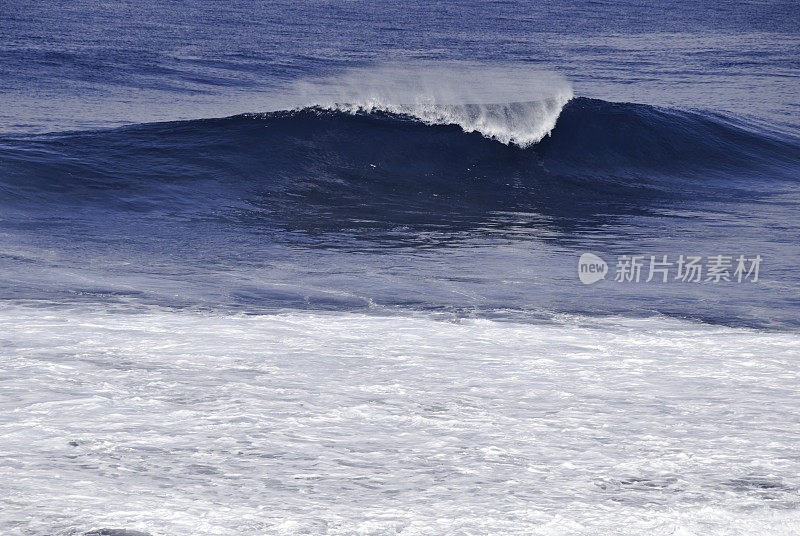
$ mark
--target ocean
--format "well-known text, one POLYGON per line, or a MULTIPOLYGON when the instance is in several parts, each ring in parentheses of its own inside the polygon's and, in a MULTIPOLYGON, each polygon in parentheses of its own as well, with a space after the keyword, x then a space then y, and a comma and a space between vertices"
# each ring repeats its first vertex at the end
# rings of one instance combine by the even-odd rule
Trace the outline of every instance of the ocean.
POLYGON ((0 533, 11 536, 356 535, 800 535, 800 7, 795 1, 650 2, 630 0, 410 2, 362 1, 41 2, 5 0, 0 8, 0 533))

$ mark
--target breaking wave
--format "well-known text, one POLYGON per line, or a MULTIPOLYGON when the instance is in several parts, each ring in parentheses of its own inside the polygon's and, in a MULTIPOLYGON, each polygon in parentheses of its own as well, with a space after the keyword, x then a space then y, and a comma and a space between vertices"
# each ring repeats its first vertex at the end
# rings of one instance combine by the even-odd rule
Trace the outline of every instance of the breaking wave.
MULTIPOLYGON (((357 207, 406 207, 457 198, 459 205, 504 210, 533 204, 574 205, 578 196, 589 205, 626 197, 640 201, 651 195, 683 195, 704 190, 718 196, 735 186, 755 189, 772 180, 797 180, 798 140, 747 129, 719 116, 576 97, 566 104, 551 135, 524 149, 482 138, 490 131, 463 134, 464 125, 429 125, 410 114, 354 108, 348 112, 315 106, 298 110, 242 115, 227 118, 144 124, 110 130, 0 138, 0 161, 4 167, 0 183, 0 203, 16 205, 27 200, 37 206, 49 199, 60 205, 71 199, 87 202, 106 196, 117 203, 143 207, 182 204, 201 198, 207 203, 233 196, 247 202, 257 190, 260 199, 292 204, 301 199, 325 206, 345 200, 357 207)), ((501 117, 523 121, 509 112, 517 107, 510 103, 503 108, 460 106, 452 114, 501 117)), ((526 107, 521 116, 534 116, 536 107, 526 107)))
MULTIPOLYGON (((568 311, 638 311, 641 302, 624 294, 609 302, 602 293, 594 303, 572 284, 566 285, 560 270, 543 287, 532 284, 509 294, 505 284, 485 283, 486 277, 517 281, 520 263, 499 255, 472 266, 457 264, 467 256, 410 261, 409 276, 386 276, 383 253, 413 246, 414 251, 433 251, 472 244, 518 243, 523 264, 537 261, 544 243, 570 248, 602 233, 624 244, 639 232, 638 222, 651 222, 664 237, 696 227, 695 216, 718 218, 720 208, 783 222, 778 192, 795 192, 800 166, 798 140, 734 123, 723 116, 578 97, 566 103, 550 136, 526 148, 499 143, 455 125, 429 125, 408 115, 381 111, 339 111, 316 107, 214 119, 136 125, 110 130, 0 138, 0 246, 5 242, 6 288, 0 287, 0 298, 123 296, 171 304, 225 303, 231 306, 355 308, 378 303, 392 307, 471 308, 475 291, 493 314, 530 309, 528 298, 535 296, 536 309, 551 302, 568 311), (366 269, 381 281, 366 279, 359 270, 346 274, 350 251, 377 253, 366 269), (426 269, 449 276, 454 265, 460 280, 419 282, 426 269), (53 258, 62 251, 72 264, 63 269, 53 258), (266 262, 274 272, 258 275, 266 262), (772 195, 770 204, 757 201, 772 195)), ((710 285, 705 297, 683 295, 680 286, 659 300, 656 310, 724 322, 741 317, 755 325, 796 322, 794 293, 778 286, 765 313, 763 291, 748 295, 745 284, 737 298, 720 304, 710 285)), ((793 262, 786 249, 793 241, 790 232, 773 225, 783 258, 793 262)), ((720 239, 716 234, 708 251, 715 251, 720 239)))
POLYGON ((536 70, 460 63, 434 66, 385 66, 369 69, 351 69, 335 77, 296 83, 291 91, 304 103, 295 109, 312 107, 350 113, 364 113, 387 112, 411 117, 430 125, 457 125, 467 132, 477 132, 485 137, 525 148, 540 141, 552 131, 563 107, 574 95, 569 81, 554 73, 536 70))

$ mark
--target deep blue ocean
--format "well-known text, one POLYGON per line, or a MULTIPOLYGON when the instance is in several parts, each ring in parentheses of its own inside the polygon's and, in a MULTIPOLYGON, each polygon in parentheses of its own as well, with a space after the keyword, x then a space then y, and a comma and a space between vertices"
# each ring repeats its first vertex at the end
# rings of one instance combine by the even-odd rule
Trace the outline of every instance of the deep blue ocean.
POLYGON ((410 2, 362 1, 1 1, 0 6, 0 317, 6 395, 0 394, 0 477, 14 482, 0 506, 0 531, 9 534, 80 534, 105 527, 165 534, 800 534, 797 407, 800 312, 800 3, 780 0, 647 2, 632 0, 410 2), (583 285, 577 263, 584 252, 599 256, 610 266, 604 280, 583 285), (622 258, 641 260, 641 279, 614 280, 622 258), (697 256, 704 271, 694 280, 681 278, 678 263, 697 256), (649 272, 656 259, 670 263, 665 279, 649 272), (46 481, 55 474, 72 493, 46 481), (722 255, 722 277, 709 265, 722 255), (739 257, 750 271, 736 272, 739 257))
POLYGON ((3 277, 0 295, 4 300, 65 300, 159 304, 180 307, 383 309, 434 309, 465 315, 543 314, 574 311, 598 314, 668 314, 728 324, 774 327, 797 326, 800 321, 799 135, 798 102, 798 7, 794 2, 696 3, 526 3, 408 4, 346 2, 296 3, 11 3, 3 11, 0 134, 3 277), (759 284, 614 284, 611 277, 593 288, 579 285, 575 263, 585 250, 611 261, 620 255, 667 256, 763 256, 759 284), (512 105, 567 92, 563 86, 574 88, 549 136, 524 149, 462 131, 463 116, 445 114, 425 124, 412 114, 425 105, 500 104, 506 132, 535 130, 536 118, 516 124, 512 105), (330 108, 329 103, 369 106, 353 114, 330 108), (562 75, 551 91, 532 83, 562 75), (409 105, 410 113, 392 113, 392 105, 409 105))

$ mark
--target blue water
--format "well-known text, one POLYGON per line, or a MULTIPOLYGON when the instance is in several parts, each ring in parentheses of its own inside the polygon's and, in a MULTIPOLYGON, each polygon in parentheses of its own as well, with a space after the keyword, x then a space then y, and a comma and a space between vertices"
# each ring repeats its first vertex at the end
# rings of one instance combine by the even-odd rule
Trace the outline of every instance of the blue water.
MULTIPOLYGON (((615 518, 637 519, 633 533, 662 534, 791 532, 798 522, 746 516, 764 506, 796 513, 796 421, 783 406, 797 386, 795 332, 800 325, 800 6, 796 1, 644 2, 640 1, 276 2, 41 2, 6 0, 0 6, 0 309, 11 394, 0 407, 25 413, 10 427, 8 476, 25 474, 6 506, 15 514, 0 525, 16 534, 77 534, 103 526, 138 528, 152 534, 303 533, 528 534, 544 520, 519 515, 520 504, 567 516, 575 526, 548 517, 555 534, 620 534, 615 518), (217 430, 220 424, 267 422, 322 395, 343 409, 364 395, 349 391, 387 373, 370 392, 421 428, 450 417, 461 444, 490 451, 436 478, 458 492, 430 491, 436 511, 382 523, 334 500, 348 486, 334 480, 273 489, 283 513, 253 521, 251 499, 264 491, 251 479, 240 497, 230 475, 264 470, 240 455, 268 434, 260 427, 217 430), (643 282, 614 282, 614 263, 621 255, 762 257, 758 281, 643 282), (534 384, 549 408, 578 399, 557 422, 618 429, 612 438, 564 437, 559 424, 548 424, 541 454, 507 441, 521 430, 535 438, 537 409, 508 414, 488 401, 511 402, 490 385, 503 385, 523 401, 534 384), (576 493, 545 494, 549 479, 523 481, 539 455, 560 472, 576 493), (223 497, 193 489, 196 466, 174 457, 186 447, 206 461, 223 497), (573 458, 572 440, 587 452, 615 442, 641 465, 573 458), (585 286, 578 278, 578 258, 590 251, 612 265, 607 279, 585 286), (482 498, 471 493, 506 469, 529 486, 482 498), (53 497, 40 477, 52 464, 82 495, 53 497), (165 407, 142 408, 142 399, 188 406, 205 428, 189 429, 165 407), (327 385, 355 354, 380 364, 348 381, 327 385), (158 480, 175 468, 172 510, 186 513, 183 519, 154 509, 165 499, 158 480), (81 422, 59 414, 47 428, 36 404, 66 404, 81 422), (242 370, 278 375, 274 392, 237 378, 242 370), (91 477, 58 464, 74 442, 91 477), (775 426, 772 443, 731 416, 775 426), (157 434, 137 422, 150 411, 171 425, 157 434), (129 483, 119 464, 137 477, 138 498, 113 494, 129 483), (102 514, 110 496, 132 503, 128 513, 102 514), (677 519, 668 514, 688 505, 721 509, 677 519), (583 352, 600 352, 612 362, 591 372, 583 352), (470 518, 464 525, 437 525, 450 509, 470 518), (416 347, 427 376, 409 380, 416 347), (487 376, 487 386, 469 386, 459 372, 487 376), (653 399, 628 401, 630 388, 651 389, 653 399), (240 440, 241 452, 213 445, 223 436, 240 440), (680 446, 681 428, 696 430, 694 447, 680 446), (536 372, 518 360, 530 354, 546 361, 536 372), (649 428, 642 423, 675 418, 677 428, 649 428), (166 448, 147 455, 138 435, 166 448), (385 345, 380 333, 396 333, 401 350, 385 345), (660 370, 692 382, 664 385, 660 370), (484 432, 465 433, 477 411, 484 432), (730 368, 717 375, 716 347, 730 368), (593 391, 581 383, 595 375, 604 383, 593 391), (600 520, 591 513, 601 504, 612 512, 600 520), (297 371, 283 361, 284 350, 297 359, 297 371), (195 393, 194 373, 211 394, 195 393), (667 463, 644 467, 651 452, 667 463), (506 359, 514 380, 494 365, 506 359), (127 429, 107 415, 126 415, 127 429), (177 335, 162 341, 159 326, 177 335), (633 368, 618 373, 615 358, 633 368), (758 450, 773 461, 749 459, 758 450), (708 410, 706 392, 720 403, 708 410), (664 431, 664 443, 646 443, 664 431), (101 488, 83 488, 94 477, 101 488), (659 489, 654 500, 641 489, 659 489), (34 510, 38 500, 53 510, 34 510)), ((377 435, 377 451, 404 480, 392 488, 381 471, 365 462, 377 505, 413 512, 428 488, 426 454, 377 435)), ((359 446, 323 431, 311 438, 312 454, 287 461, 276 471, 333 475, 359 446), (321 468, 307 460, 332 448, 321 468)), ((282 421, 275 444, 292 453, 305 447, 293 424, 282 421)), ((349 422, 360 410, 330 418, 355 438, 375 433, 349 422)), ((436 454, 439 436, 430 428, 413 432, 436 454)))
MULTIPOLYGON (((3 12, 1 146, 2 167, 3 299, 138 300, 183 306, 226 307, 411 307, 475 313, 575 311, 636 314, 668 313, 730 324, 797 326, 800 248, 798 220, 798 12, 793 2, 677 3, 656 8, 638 2, 438 4, 329 3, 196 3, 187 6, 75 3, 56 5, 12 1, 3 12), (499 64, 509 73, 537 70, 560 73, 573 87, 575 98, 564 107, 552 135, 525 149, 504 145, 451 125, 428 126, 397 114, 314 111, 314 95, 298 97, 296 83, 326 77, 330 87, 346 72, 349 89, 389 62, 404 80, 424 71, 467 60, 472 63, 466 83, 499 64), (764 256, 760 285, 600 285, 587 289, 576 283, 574 263, 584 250, 612 259, 621 254, 764 256)), ((538 98, 524 87, 505 87, 503 97, 538 98)), ((500 105, 490 86, 482 98, 500 105)), ((494 80, 499 87, 526 82, 494 80)), ((418 99, 411 88, 398 98, 418 99)), ((435 97, 449 105, 447 92, 435 97)))

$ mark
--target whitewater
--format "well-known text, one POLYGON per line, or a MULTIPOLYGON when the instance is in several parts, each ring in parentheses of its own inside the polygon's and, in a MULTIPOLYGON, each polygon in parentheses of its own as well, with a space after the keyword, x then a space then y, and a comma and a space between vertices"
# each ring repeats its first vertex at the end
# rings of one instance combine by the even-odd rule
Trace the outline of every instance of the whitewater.
POLYGON ((4 492, 0 522, 5 534, 71 535, 104 528, 123 528, 155 535, 229 534, 600 534, 702 535, 799 534, 798 370, 795 363, 800 344, 797 334, 756 332, 669 319, 591 318, 564 314, 536 324, 457 319, 426 315, 400 316, 305 312, 249 316, 143 310, 18 306, 3 308, 2 322, 5 369, 1 402, 9 410, 2 415, 4 492))
POLYGON ((560 74, 515 65, 507 66, 463 62, 440 63, 387 64, 345 71, 327 79, 298 81, 290 90, 303 105, 293 109, 308 107, 356 113, 388 112, 407 116, 431 125, 458 125, 464 132, 477 132, 488 138, 526 148, 540 141, 552 131, 563 107, 573 96, 572 85, 560 74))

